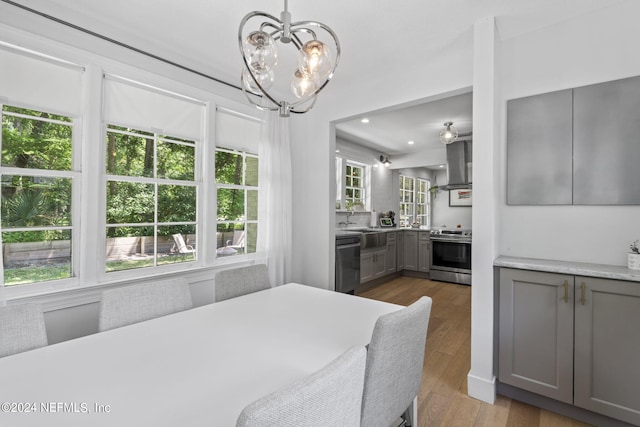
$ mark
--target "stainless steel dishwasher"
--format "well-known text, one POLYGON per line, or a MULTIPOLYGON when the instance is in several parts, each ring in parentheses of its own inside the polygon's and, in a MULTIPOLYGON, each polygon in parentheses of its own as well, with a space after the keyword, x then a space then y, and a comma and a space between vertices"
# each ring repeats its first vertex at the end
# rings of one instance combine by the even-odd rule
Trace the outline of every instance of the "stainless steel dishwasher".
POLYGON ((335 290, 338 292, 354 294, 356 286, 360 284, 360 234, 352 234, 336 235, 335 275, 335 290))

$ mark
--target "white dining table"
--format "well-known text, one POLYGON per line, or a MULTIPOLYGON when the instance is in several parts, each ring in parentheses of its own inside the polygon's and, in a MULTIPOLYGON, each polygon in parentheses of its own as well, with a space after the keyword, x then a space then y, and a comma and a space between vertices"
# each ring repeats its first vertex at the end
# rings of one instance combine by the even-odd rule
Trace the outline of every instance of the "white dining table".
POLYGON ((233 427, 240 412, 248 404, 320 369, 350 347, 368 345, 377 317, 398 310, 401 306, 293 283, 128 326, 68 341, 0 359, 0 426, 206 426, 233 427))

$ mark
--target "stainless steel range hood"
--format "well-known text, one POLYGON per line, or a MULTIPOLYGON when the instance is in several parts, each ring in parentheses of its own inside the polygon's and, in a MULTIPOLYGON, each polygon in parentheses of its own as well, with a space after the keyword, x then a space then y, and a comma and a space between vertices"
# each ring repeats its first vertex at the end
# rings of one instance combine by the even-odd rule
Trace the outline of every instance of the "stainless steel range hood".
POLYGON ((447 184, 440 187, 443 190, 468 189, 472 188, 472 146, 471 140, 458 140, 446 146, 447 168, 447 184))

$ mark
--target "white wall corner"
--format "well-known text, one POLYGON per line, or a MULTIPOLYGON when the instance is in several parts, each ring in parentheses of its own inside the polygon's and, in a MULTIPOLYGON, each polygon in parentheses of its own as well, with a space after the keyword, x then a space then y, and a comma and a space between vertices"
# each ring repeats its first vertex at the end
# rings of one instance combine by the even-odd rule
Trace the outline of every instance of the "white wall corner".
POLYGON ((494 404, 496 397, 496 377, 494 376, 489 380, 474 375, 470 372, 467 377, 467 390, 470 397, 483 401, 490 404, 494 404))

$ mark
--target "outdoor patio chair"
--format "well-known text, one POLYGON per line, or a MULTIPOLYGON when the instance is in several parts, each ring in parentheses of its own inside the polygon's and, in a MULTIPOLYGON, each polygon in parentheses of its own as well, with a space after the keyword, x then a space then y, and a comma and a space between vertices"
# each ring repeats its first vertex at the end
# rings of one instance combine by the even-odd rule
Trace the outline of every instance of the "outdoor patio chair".
POLYGON ((184 256, 190 254, 192 254, 195 260, 195 255, 196 249, 191 245, 187 245, 182 235, 180 234, 173 234, 172 236, 174 240, 174 245, 172 248, 172 252, 180 254, 184 256))

